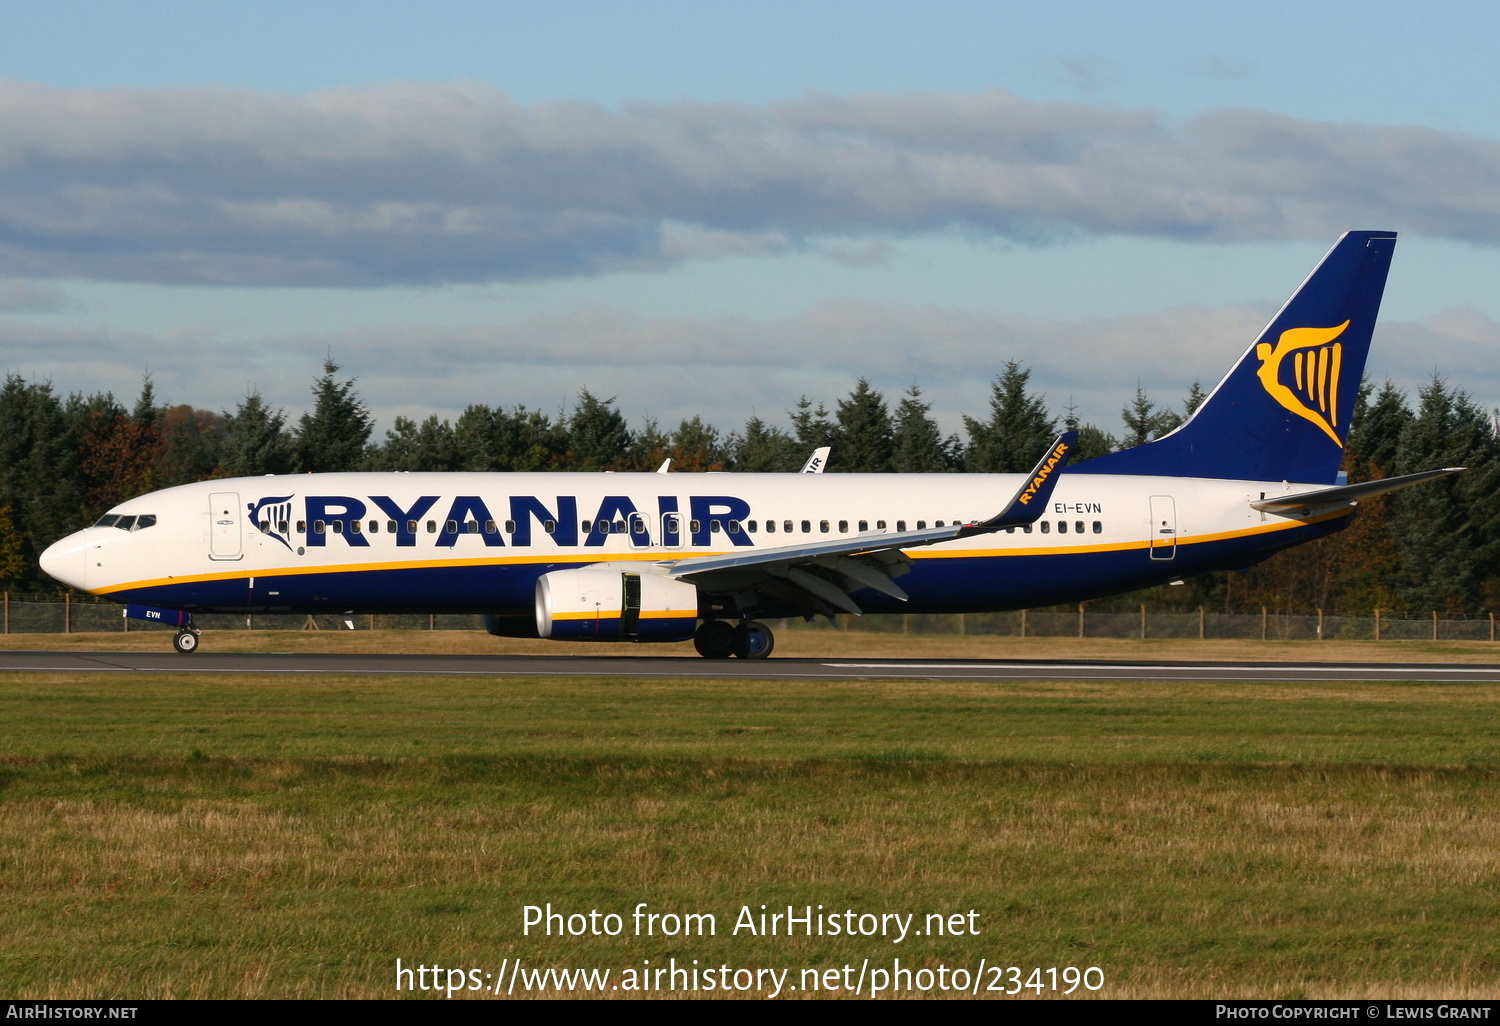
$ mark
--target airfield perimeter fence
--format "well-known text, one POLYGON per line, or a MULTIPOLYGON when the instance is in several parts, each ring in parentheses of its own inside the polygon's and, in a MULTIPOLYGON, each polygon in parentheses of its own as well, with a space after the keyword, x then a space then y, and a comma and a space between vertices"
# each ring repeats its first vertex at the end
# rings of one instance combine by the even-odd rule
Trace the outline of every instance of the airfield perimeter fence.
MULTIPOLYGON (((1143 604, 1133 611, 1091 611, 1082 605, 1076 608, 957 614, 872 614, 857 618, 840 614, 836 623, 772 620, 776 630, 854 630, 877 633, 1033 637, 1275 640, 1445 640, 1496 641, 1495 613, 1466 618, 1445 617, 1436 612, 1420 615, 1374 610, 1362 616, 1275 613, 1263 608, 1260 613, 1216 613, 1200 608, 1195 611, 1153 611, 1143 604)), ((208 630, 482 630, 481 617, 468 614, 318 614, 258 614, 203 614, 194 617, 195 626, 208 630)), ((71 595, 21 597, 5 593, 0 611, 0 632, 17 634, 163 630, 165 626, 124 619, 120 605, 75 599, 71 595)))

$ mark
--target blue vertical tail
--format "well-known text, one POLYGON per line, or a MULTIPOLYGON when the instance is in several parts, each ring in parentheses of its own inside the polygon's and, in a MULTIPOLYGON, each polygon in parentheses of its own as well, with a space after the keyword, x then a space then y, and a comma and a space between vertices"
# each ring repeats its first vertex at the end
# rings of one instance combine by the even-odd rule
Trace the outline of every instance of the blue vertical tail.
POLYGON ((1073 466, 1069 474, 1160 475, 1247 480, 1328 483, 1335 482, 1396 238, 1395 232, 1351 231, 1342 236, 1198 410, 1178 429, 1154 441, 1073 466))

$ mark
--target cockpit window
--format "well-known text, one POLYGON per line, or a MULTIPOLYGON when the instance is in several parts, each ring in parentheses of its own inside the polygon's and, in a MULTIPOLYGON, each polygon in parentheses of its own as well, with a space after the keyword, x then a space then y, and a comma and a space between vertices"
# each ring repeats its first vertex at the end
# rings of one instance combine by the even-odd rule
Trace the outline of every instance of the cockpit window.
POLYGON ((94 526, 99 527, 113 527, 126 531, 137 531, 146 529, 155 525, 157 521, 157 516, 152 514, 132 515, 106 514, 97 521, 94 526))

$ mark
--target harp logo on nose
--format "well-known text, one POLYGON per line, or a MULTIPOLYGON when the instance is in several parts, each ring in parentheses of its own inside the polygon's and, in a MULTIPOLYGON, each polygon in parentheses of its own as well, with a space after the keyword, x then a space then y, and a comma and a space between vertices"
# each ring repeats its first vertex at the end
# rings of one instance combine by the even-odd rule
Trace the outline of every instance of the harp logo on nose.
POLYGON ((1284 330, 1275 345, 1263 342, 1256 346, 1256 356, 1261 362, 1257 375, 1266 391, 1280 406, 1317 426, 1339 447, 1344 447, 1337 431, 1340 425, 1338 405, 1340 375, 1343 346, 1337 340, 1351 323, 1347 321, 1329 328, 1301 327, 1284 330))

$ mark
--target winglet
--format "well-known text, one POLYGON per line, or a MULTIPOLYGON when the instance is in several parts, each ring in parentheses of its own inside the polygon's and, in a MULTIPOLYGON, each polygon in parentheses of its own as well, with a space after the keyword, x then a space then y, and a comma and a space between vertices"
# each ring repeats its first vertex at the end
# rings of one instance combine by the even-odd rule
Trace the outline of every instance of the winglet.
POLYGON ((1076 443, 1077 431, 1067 431, 1058 436, 1009 502, 998 515, 981 523, 968 525, 961 530, 958 537, 964 537, 982 533, 989 533, 1006 527, 1030 524, 1039 519, 1046 511, 1048 501, 1063 468, 1070 458, 1076 443))
POLYGON ((823 446, 815 449, 803 466, 800 473, 807 474, 816 474, 824 471, 832 446, 823 446))

